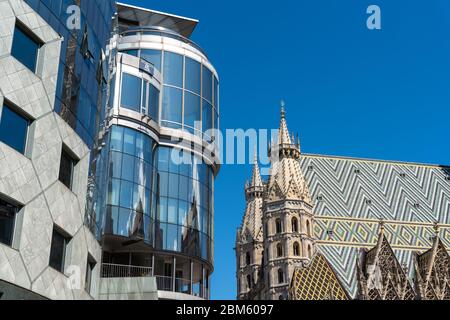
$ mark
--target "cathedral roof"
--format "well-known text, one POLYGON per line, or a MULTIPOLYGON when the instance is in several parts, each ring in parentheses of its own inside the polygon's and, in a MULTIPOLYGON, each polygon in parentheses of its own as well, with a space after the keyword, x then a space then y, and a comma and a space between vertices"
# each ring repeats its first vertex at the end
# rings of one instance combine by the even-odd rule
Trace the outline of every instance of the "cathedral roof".
POLYGON ((357 260, 357 272, 359 288, 359 295, 361 299, 376 300, 414 300, 416 295, 405 271, 395 255, 384 233, 384 223, 380 223, 380 229, 379 238, 376 246, 363 254, 362 261, 357 260))
POLYGON ((415 271, 416 286, 422 299, 429 300, 450 300, 450 257, 437 232, 437 234, 430 249, 423 253, 416 256, 415 271))
POLYGON ((334 270, 324 255, 318 252, 317 252, 307 266, 303 267, 299 267, 294 270, 290 291, 291 298, 294 300, 349 300, 349 296, 340 281, 334 270))

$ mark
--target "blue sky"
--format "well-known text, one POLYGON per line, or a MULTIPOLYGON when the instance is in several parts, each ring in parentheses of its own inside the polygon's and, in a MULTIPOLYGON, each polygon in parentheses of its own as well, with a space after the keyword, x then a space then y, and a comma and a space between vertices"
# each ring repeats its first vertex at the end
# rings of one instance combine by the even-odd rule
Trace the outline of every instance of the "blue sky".
MULTIPOLYGON (((450 0, 347 0, 247 1, 225 0, 216 1, 184 0, 122 0, 128 3, 199 19, 199 24, 192 38, 205 49, 219 73, 221 81, 221 128, 277 128, 279 120, 279 100, 285 99, 289 129, 300 134, 303 152, 312 153, 450 165, 450 0), (366 8, 372 4, 380 5, 382 15, 382 30, 369 31, 366 26, 366 8)), ((240 223, 245 206, 243 186, 251 171, 250 165, 223 166, 216 181, 215 204, 215 268, 212 284, 212 299, 235 299, 236 293, 234 245, 236 230, 240 223)))

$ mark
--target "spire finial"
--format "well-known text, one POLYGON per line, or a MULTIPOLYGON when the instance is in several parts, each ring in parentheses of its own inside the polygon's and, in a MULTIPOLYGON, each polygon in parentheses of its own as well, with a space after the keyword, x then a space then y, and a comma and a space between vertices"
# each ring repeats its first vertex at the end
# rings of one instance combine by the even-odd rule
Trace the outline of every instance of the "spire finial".
POLYGON ((281 118, 285 118, 285 101, 283 100, 280 101, 281 111, 281 118))

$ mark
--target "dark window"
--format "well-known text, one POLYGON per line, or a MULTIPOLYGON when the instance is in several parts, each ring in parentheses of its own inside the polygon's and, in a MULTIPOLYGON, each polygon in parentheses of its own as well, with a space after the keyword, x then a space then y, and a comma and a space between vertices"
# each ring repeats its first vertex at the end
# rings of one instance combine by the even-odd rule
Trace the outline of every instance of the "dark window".
POLYGON ((307 234, 310 238, 311 234, 311 229, 309 220, 306 221, 307 230, 307 234))
POLYGON ((20 208, 0 199, 0 242, 8 246, 12 245, 14 227, 16 214, 20 211, 20 208))
POLYGON ((23 154, 25 153, 26 143, 28 131, 28 127, 31 121, 20 115, 8 107, 9 106, 4 105, 1 111, 0 120, 0 141, 6 144, 17 151, 23 154))
POLYGON ((23 27, 19 25, 16 25, 15 28, 11 53, 14 57, 29 69, 35 73, 37 63, 38 53, 41 43, 35 39, 29 36, 23 27))
POLYGON ((278 283, 280 284, 284 283, 284 273, 282 269, 278 269, 278 283))
POLYGON ((292 232, 298 232, 298 222, 297 218, 293 217, 292 220, 292 232))
POLYGON ((61 272, 64 272, 65 257, 67 244, 70 242, 70 238, 64 235, 59 231, 54 228, 53 231, 51 247, 50 256, 49 266, 61 272))
POLYGON ((278 234, 282 232, 282 226, 281 221, 280 219, 276 219, 276 233, 278 234))
POLYGON ((85 286, 85 291, 89 293, 91 292, 92 277, 93 271, 96 265, 96 261, 89 255, 88 257, 86 273, 85 286))
POLYGON ((282 257, 283 255, 283 249, 281 244, 277 244, 277 248, 276 246, 277 252, 277 257, 282 257))
POLYGON ((300 247, 298 243, 296 241, 293 246, 293 252, 294 256, 300 256, 300 247))
POLYGON ((247 252, 246 255, 246 265, 250 265, 251 263, 251 257, 249 252, 247 252))
POLYGON ((70 189, 72 188, 73 181, 73 177, 74 169, 77 163, 77 159, 76 161, 69 153, 64 146, 62 149, 61 160, 60 165, 59 180, 70 189))

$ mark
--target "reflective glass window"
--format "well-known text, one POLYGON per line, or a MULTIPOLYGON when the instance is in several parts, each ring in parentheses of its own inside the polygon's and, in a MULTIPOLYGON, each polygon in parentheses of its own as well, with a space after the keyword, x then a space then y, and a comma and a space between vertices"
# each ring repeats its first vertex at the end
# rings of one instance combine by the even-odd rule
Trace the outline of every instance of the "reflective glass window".
POLYGON ((163 197, 159 197, 158 199, 157 212, 157 218, 159 221, 166 222, 167 220, 167 211, 168 213, 167 206, 167 198, 163 197))
POLYGON ((120 206, 124 208, 132 208, 133 200, 133 183, 121 180, 120 199, 120 206))
POLYGON ((0 141, 6 144, 20 153, 24 154, 25 152, 28 129, 30 121, 24 117, 20 115, 8 107, 5 104, 1 110, 0 121, 0 141))
POLYGON ((191 127, 187 129, 192 133, 194 133, 192 129, 190 128, 193 128, 201 130, 201 128, 194 128, 195 122, 200 122, 200 112, 201 108, 200 103, 200 97, 194 94, 187 92, 185 92, 185 96, 184 123, 185 125, 191 127))
POLYGON ((120 180, 116 179, 111 179, 110 181, 108 201, 108 204, 115 205, 119 205, 120 185, 120 180))
POLYGON ((212 86, 213 88, 212 81, 212 73, 207 67, 203 66, 202 81, 202 97, 211 103, 212 103, 212 95, 213 97, 212 90, 212 86))
POLYGON ((116 234, 120 236, 128 237, 129 235, 129 224, 130 216, 131 212, 130 209, 120 208, 119 210, 118 223, 117 232, 116 234))
POLYGON ((178 174, 170 173, 169 176, 169 197, 173 198, 177 198, 178 196, 178 174))
POLYGON ((134 160, 135 158, 133 156, 125 154, 123 154, 123 158, 122 163, 125 165, 122 165, 122 170, 121 179, 124 179, 129 181, 133 181, 134 179, 134 160))
POLYGON ((180 89, 165 86, 164 89, 163 102, 161 120, 171 121, 169 122, 164 122, 163 125, 173 128, 179 128, 182 121, 182 90, 180 89))
POLYGON ((185 76, 185 89, 191 91, 200 95, 201 87, 201 64, 198 62, 190 58, 186 57, 185 76))
POLYGON ((159 148, 158 149, 158 170, 163 171, 168 171, 169 167, 169 148, 161 147, 159 148))
POLYGON ((124 135, 123 139, 124 141, 123 152, 128 153, 126 154, 134 155, 135 153, 135 143, 136 131, 132 129, 126 128, 124 128, 124 135))
POLYGON ((118 151, 122 151, 123 145, 123 134, 124 128, 119 126, 113 126, 111 130, 111 144, 110 149, 113 150, 118 151))
POLYGON ((142 79, 138 77, 126 73, 122 73, 122 80, 121 103, 121 107, 129 109, 137 112, 141 112, 141 103, 142 83, 142 79))
POLYGON ((161 72, 161 58, 162 56, 161 51, 157 50, 147 49, 141 49, 141 59, 145 59, 146 61, 152 63, 155 68, 161 72))
POLYGON ((167 222, 171 223, 176 224, 178 220, 178 201, 174 199, 168 199, 168 217, 167 222))
POLYGON ((208 130, 212 129, 213 126, 212 125, 213 120, 212 117, 212 107, 209 103, 204 100, 203 99, 202 112, 202 120, 203 132, 205 132, 208 130))
POLYGON ((154 86, 151 84, 149 84, 149 88, 148 115, 157 122, 159 118, 158 116, 159 112, 159 103, 160 93, 158 89, 154 86))
POLYGON ((168 245, 164 248, 167 250, 179 251, 178 235, 177 233, 178 231, 178 227, 177 225, 169 224, 167 227, 167 239, 166 244, 168 245))
POLYGON ((11 55, 15 57, 19 61, 29 69, 35 73, 36 68, 39 49, 41 45, 38 41, 33 38, 29 36, 29 32, 24 30, 26 29, 21 26, 17 24, 14 31, 12 47, 11 50, 11 55))
POLYGON ((158 180, 159 186, 158 191, 160 196, 168 196, 169 180, 169 174, 166 172, 161 172, 157 174, 159 175, 158 176, 159 182, 158 180))
POLYGON ((122 154, 118 152, 112 152, 110 158, 110 168, 111 176, 115 178, 120 178, 121 176, 121 170, 122 158, 122 154))
POLYGON ((164 84, 176 86, 182 88, 183 84, 183 56, 170 52, 165 51, 164 54, 164 73, 163 71, 164 84))

